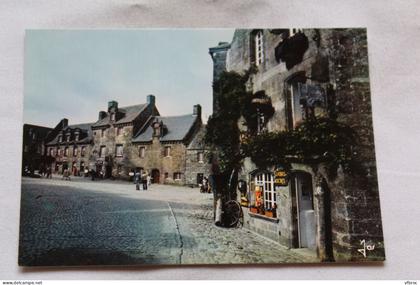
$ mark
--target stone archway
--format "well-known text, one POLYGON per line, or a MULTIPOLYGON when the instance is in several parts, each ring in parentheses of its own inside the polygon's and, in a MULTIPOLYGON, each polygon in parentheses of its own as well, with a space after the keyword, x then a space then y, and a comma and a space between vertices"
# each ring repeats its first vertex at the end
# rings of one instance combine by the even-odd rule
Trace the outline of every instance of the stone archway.
POLYGON ((160 171, 157 169, 152 169, 151 173, 152 183, 153 183, 156 184, 154 183, 159 184, 160 182, 160 171))

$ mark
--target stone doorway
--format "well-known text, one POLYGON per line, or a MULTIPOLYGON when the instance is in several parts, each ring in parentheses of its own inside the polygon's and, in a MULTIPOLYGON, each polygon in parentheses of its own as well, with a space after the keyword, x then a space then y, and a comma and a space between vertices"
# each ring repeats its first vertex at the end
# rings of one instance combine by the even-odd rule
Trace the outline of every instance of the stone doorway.
POLYGON ((304 172, 294 172, 291 178, 291 186, 292 196, 295 201, 293 209, 294 233, 294 247, 316 249, 316 221, 314 207, 312 178, 311 174, 304 172))
POLYGON ((159 184, 160 182, 160 171, 157 169, 152 169, 151 175, 152 181, 152 183, 156 183, 159 184))

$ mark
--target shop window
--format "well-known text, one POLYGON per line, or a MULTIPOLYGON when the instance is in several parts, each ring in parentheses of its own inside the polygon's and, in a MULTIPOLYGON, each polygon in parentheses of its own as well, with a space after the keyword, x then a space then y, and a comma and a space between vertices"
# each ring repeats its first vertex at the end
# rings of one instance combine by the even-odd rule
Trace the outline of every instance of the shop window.
POLYGON ((198 152, 197 155, 197 160, 199 163, 203 163, 204 161, 204 156, 203 152, 198 152))
POLYGON ((141 147, 139 147, 139 156, 140 158, 144 158, 145 156, 145 147, 143 146, 141 147))
POLYGON ((116 145, 115 155, 118 157, 122 157, 123 155, 123 145, 119 144, 120 145, 116 145))
POLYGON ((176 180, 181 180, 181 176, 182 176, 180 172, 175 172, 173 175, 173 179, 176 180))
POLYGON ((265 210, 270 210, 276 208, 277 204, 277 199, 274 184, 273 174, 266 172, 255 175, 254 181, 256 189, 256 193, 260 192, 260 194, 255 194, 260 197, 255 197, 255 203, 257 207, 262 205, 265 210))
POLYGON ((166 157, 170 157, 171 155, 171 146, 166 146, 164 150, 164 156, 166 157))

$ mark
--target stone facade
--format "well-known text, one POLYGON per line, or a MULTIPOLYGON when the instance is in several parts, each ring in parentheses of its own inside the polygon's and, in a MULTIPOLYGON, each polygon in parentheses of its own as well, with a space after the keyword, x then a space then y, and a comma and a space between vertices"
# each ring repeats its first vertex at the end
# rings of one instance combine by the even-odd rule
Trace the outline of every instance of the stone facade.
POLYGON ((205 130, 205 126, 202 126, 197 133, 187 148, 186 153, 186 185, 197 185, 201 183, 204 177, 208 178, 209 172, 209 165, 206 156, 207 152, 207 148, 204 142, 205 130))
POLYGON ((24 124, 23 128, 22 163, 22 172, 27 171, 32 173, 36 170, 41 170, 46 167, 47 160, 46 159, 46 154, 45 143, 48 139, 48 135, 52 129, 47 127, 40 126, 28 124, 24 124))
POLYGON ((51 140, 46 143, 49 157, 53 158, 52 168, 55 173, 63 173, 64 169, 71 169, 72 175, 84 175, 85 171, 92 170, 100 177, 104 178, 131 179, 130 174, 136 171, 141 171, 143 176, 150 175, 153 183, 171 183, 183 185, 187 183, 188 172, 191 168, 187 168, 187 148, 202 127, 201 116, 201 105, 195 105, 192 114, 172 117, 161 117, 155 103, 156 97, 148 94, 146 104, 142 104, 124 107, 119 107, 116 101, 109 101, 107 111, 100 111, 98 120, 93 123, 74 125, 68 125, 68 119, 63 119, 50 133, 51 140))
POLYGON ((51 166, 52 172, 62 174, 65 169, 68 169, 74 175, 82 175, 89 165, 89 161, 92 148, 92 134, 91 127, 92 123, 73 125, 68 125, 68 120, 63 118, 49 134, 51 138, 46 144, 47 150, 47 154, 52 160, 51 166))
MULTIPOLYGON (((257 70, 249 79, 249 88, 253 93, 264 91, 270 98, 275 111, 273 117, 264 126, 269 132, 293 129, 305 120, 306 108, 302 104, 302 88, 315 88, 323 91, 326 105, 335 104, 337 121, 346 124, 356 131, 358 140, 354 147, 354 156, 363 163, 361 172, 367 175, 347 174, 340 167, 336 176, 331 177, 322 163, 303 164, 294 162, 288 176, 288 186, 274 186, 273 179, 274 169, 257 169, 250 159, 245 159, 240 177, 247 182, 248 196, 251 206, 255 201, 257 187, 264 187, 264 206, 275 204, 275 216, 269 217, 251 212, 251 208, 245 208, 245 226, 278 242, 289 247, 307 247, 316 251, 321 260, 347 261, 352 260, 384 260, 384 250, 375 161, 368 67, 366 29, 280 29, 276 30, 236 30, 229 49, 210 48, 210 52, 215 63, 215 74, 224 69, 241 73, 253 67, 257 70), (358 250, 362 240, 376 249, 367 252, 367 259, 358 250), (220 62, 224 59, 225 63, 224 68, 220 62)), ((315 117, 327 116, 326 106, 311 109, 315 117)))

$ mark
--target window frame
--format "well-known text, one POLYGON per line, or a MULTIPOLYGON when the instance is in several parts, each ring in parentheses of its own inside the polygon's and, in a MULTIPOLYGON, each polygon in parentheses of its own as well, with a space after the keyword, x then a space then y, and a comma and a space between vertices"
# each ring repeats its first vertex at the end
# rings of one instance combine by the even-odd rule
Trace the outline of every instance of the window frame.
POLYGON ((260 30, 255 33, 253 38, 254 42, 255 64, 257 67, 263 64, 264 62, 264 43, 263 38, 264 40, 264 35, 262 30, 260 30))
POLYGON ((115 149, 115 157, 123 157, 123 144, 116 144, 115 149))
POLYGON ((269 172, 258 172, 260 173, 256 173, 253 180, 254 180, 255 187, 256 186, 262 187, 262 194, 264 209, 272 209, 278 204, 277 201, 277 194, 274 185, 274 177, 273 173, 269 172))
POLYGON ((99 157, 101 158, 105 158, 106 148, 106 146, 102 145, 101 144, 99 151, 99 157))
POLYGON ((171 146, 165 146, 164 149, 164 157, 171 157, 171 146))
POLYGON ((178 181, 182 180, 182 173, 180 172, 174 172, 173 175, 173 179, 174 181, 178 181))
POLYGON ((139 156, 140 158, 144 158, 145 156, 146 147, 144 146, 140 146, 139 149, 139 156))

